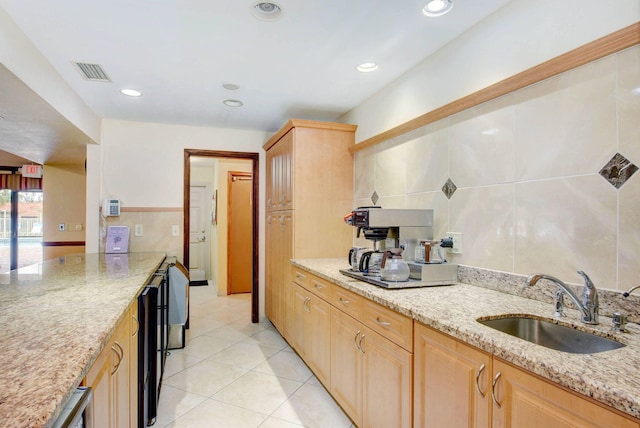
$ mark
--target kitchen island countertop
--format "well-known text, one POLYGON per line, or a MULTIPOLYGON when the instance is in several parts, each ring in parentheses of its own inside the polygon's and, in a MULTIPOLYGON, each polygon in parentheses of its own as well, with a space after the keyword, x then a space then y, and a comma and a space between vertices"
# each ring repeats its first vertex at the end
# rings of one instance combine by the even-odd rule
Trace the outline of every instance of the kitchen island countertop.
POLYGON ((549 319, 553 309, 551 304, 468 284, 389 290, 344 276, 338 270, 348 268, 346 259, 299 259, 291 261, 294 267, 305 270, 330 282, 361 295, 435 329, 558 384, 613 408, 635 418, 640 418, 640 325, 629 323, 627 333, 613 332, 611 319, 601 316, 600 325, 586 326, 580 322, 577 310, 566 309, 567 316, 561 322, 569 323, 576 329, 596 330, 599 335, 616 339, 627 346, 614 350, 592 354, 575 354, 552 350, 500 332, 477 322, 478 318, 498 316, 508 314, 526 314, 549 319))
POLYGON ((130 305, 165 257, 162 252, 123 254, 72 254, 0 275, 0 425, 16 427, 51 427, 63 405, 80 383, 130 305))

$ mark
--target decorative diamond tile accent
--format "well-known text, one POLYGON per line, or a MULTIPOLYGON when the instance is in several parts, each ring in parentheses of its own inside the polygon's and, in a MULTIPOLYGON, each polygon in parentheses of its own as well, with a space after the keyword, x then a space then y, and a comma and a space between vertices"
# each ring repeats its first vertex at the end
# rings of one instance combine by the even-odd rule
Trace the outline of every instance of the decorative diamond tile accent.
POLYGON ((443 185, 442 190, 445 195, 449 200, 451 198, 457 189, 457 187, 450 178, 449 178, 445 184, 443 185))
POLYGON ((375 204, 376 206, 378 199, 379 201, 379 197, 376 191, 374 190, 373 194, 371 196, 371 200, 374 206, 375 204))
POLYGON ((620 153, 616 153, 613 157, 598 173, 617 189, 621 188, 625 183, 639 168, 622 155, 620 153))

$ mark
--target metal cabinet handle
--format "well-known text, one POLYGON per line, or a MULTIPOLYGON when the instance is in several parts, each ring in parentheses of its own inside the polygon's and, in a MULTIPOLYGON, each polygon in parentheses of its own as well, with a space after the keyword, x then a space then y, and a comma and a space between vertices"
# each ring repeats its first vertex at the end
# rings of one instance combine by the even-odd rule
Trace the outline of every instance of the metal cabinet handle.
POLYGON ((117 372, 122 361, 124 355, 124 351, 123 349, 118 342, 114 342, 114 344, 111 348, 116 354, 118 358, 118 362, 116 363, 115 367, 111 373, 111 375, 113 375, 117 372), (116 350, 116 345, 119 350, 121 351, 116 350))
POLYGON ((345 299, 341 297, 340 296, 339 300, 341 303, 345 305, 349 305, 350 303, 350 301, 345 299))
POLYGON ((134 333, 132 333, 132 336, 136 336, 139 332, 140 325, 139 321, 135 315, 132 315, 133 320, 136 322, 136 329, 134 333))
POLYGON ((498 407, 499 408, 501 408, 501 404, 497 401, 495 393, 495 388, 498 381, 501 376, 501 372, 498 372, 494 378, 492 384, 492 390, 491 395, 492 393, 492 398, 494 402, 498 407))
POLYGON ((267 219, 267 224, 271 224, 272 217, 270 216, 268 216, 267 219))
POLYGON ((304 309, 308 312, 310 312, 310 309, 309 304, 311 300, 311 298, 310 297, 306 297, 304 301, 304 309))
POLYGON ((365 338, 365 334, 362 334, 358 343, 358 348, 362 354, 365 354, 365 351, 363 347, 363 343, 365 338))
POLYGON ((356 348, 357 349, 361 351, 361 350, 358 345, 358 341, 357 340, 361 332, 362 331, 358 330, 355 335, 354 338, 354 344, 356 348))
POLYGON ((476 376, 476 388, 481 397, 483 398, 486 396, 485 395, 481 390, 479 384, 479 379, 481 375, 484 371, 485 369, 485 364, 482 364, 480 367, 476 376))
POLYGON ((392 324, 389 322, 383 321, 378 317, 377 316, 376 321, 377 323, 382 326, 388 327, 392 324))
POLYGON ((315 283, 314 286, 315 288, 320 290, 326 287, 325 286, 325 285, 317 283, 315 283))

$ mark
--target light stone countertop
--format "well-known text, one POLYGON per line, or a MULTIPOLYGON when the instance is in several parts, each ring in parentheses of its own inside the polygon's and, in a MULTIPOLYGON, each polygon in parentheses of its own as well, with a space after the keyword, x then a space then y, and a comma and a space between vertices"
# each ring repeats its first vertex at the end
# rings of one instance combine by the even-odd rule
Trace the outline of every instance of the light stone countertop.
POLYGON ((64 404, 81 381, 111 335, 130 304, 138 295, 149 278, 166 257, 162 251, 116 255, 94 254, 75 254, 62 257, 0 275, 0 425, 15 427, 51 427, 64 404))
POLYGON ((636 418, 640 418, 640 325, 629 323, 627 333, 612 332, 611 319, 601 316, 599 326, 586 326, 579 321, 578 310, 565 309, 567 317, 562 320, 578 329, 596 330, 603 336, 614 338, 627 346, 619 349, 593 354, 575 354, 552 350, 500 332, 477 322, 478 318, 509 314, 528 314, 549 319, 554 308, 551 304, 468 284, 407 289, 390 290, 353 279, 339 273, 339 269, 350 268, 345 259, 300 259, 291 261, 293 265, 414 319, 416 321, 431 327, 579 393, 587 396, 636 418))

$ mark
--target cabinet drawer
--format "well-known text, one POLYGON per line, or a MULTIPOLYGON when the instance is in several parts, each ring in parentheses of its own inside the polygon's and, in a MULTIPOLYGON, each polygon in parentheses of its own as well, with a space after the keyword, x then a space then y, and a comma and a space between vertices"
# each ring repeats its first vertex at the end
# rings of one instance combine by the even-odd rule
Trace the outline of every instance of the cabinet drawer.
POLYGON ((413 320, 390 309, 384 307, 366 299, 363 306, 363 323, 370 328, 383 336, 404 348, 410 352, 413 352, 413 320))
POLYGON ((309 291, 327 301, 329 301, 331 297, 332 284, 324 280, 314 276, 310 276, 309 279, 308 284, 306 287, 309 291))
POLYGON ((292 278, 293 276, 293 282, 303 287, 308 289, 309 278, 309 274, 304 271, 294 268, 292 268, 293 273, 292 278))
POLYGON ((338 309, 358 320, 360 320, 362 316, 362 310, 364 298, 338 286, 334 286, 332 291, 331 304, 338 309))

